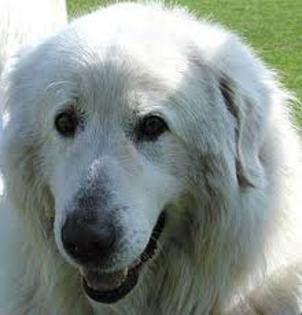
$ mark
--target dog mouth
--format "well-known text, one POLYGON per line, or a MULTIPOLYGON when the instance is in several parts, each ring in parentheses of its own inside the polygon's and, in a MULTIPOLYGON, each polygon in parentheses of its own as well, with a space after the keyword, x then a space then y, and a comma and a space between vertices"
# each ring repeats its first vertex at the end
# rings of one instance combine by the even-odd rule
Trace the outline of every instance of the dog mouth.
POLYGON ((96 269, 91 269, 81 268, 82 284, 84 291, 88 297, 97 302, 102 303, 111 304, 116 302, 125 297, 136 285, 138 281, 141 269, 146 262, 152 259, 156 252, 157 248, 157 242, 164 228, 166 220, 166 216, 164 212, 162 212, 159 217, 146 247, 139 257, 138 257, 128 266, 120 270, 109 273, 104 273, 103 271, 96 269))

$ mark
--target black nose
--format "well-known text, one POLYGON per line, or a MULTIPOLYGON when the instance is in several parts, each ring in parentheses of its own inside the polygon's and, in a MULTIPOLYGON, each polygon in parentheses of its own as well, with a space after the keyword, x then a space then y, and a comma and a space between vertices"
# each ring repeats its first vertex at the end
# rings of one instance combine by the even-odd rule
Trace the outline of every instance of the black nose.
POLYGON ((116 237, 116 232, 114 227, 110 220, 86 220, 75 214, 73 214, 68 216, 62 228, 62 239, 63 245, 68 254, 74 258, 77 262, 85 264, 88 263, 96 263, 102 261, 108 257, 112 251, 116 237))

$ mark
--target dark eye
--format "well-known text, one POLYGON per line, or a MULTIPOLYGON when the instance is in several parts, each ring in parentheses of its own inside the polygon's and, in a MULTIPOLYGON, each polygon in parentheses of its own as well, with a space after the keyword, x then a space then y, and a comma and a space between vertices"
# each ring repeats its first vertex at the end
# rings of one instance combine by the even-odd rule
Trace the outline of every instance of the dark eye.
POLYGON ((152 140, 156 140, 161 134, 167 130, 168 130, 168 127, 165 121, 161 118, 153 115, 151 116, 144 117, 139 126, 138 135, 139 139, 152 140))
POLYGON ((79 119, 76 113, 73 109, 70 109, 58 114, 55 118, 55 127, 58 132, 62 135, 66 137, 70 137, 74 135, 78 126, 79 122, 79 119))

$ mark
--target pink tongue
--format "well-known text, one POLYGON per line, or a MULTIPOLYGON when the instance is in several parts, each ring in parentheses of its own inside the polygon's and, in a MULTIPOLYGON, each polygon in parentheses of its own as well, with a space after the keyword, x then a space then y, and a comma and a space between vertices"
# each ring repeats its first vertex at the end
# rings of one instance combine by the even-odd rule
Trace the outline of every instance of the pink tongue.
POLYGON ((123 271, 119 271, 111 273, 105 274, 107 273, 101 274, 95 271, 88 270, 84 270, 83 269, 82 274, 86 281, 89 287, 90 287, 95 290, 103 292, 107 291, 111 291, 116 289, 122 285, 124 279, 124 275, 123 271))

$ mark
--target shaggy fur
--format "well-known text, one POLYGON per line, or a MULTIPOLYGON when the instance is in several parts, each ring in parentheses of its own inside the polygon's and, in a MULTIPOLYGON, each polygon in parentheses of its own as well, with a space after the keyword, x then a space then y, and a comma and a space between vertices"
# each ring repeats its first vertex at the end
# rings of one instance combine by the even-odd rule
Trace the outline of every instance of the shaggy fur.
POLYGON ((291 96, 280 86, 275 77, 236 35, 212 23, 198 20, 180 8, 167 8, 158 4, 123 3, 110 6, 77 20, 60 32, 34 48, 23 51, 7 67, 4 77, 4 104, 6 119, 1 151, 5 188, 0 217, 0 271, 0 315, 142 315, 298 315, 301 311, 301 203, 301 150, 298 137, 290 122, 287 109, 291 96), (73 211, 78 195, 90 191, 89 182, 94 188, 94 197, 102 196, 107 211, 113 211, 122 232, 109 269, 115 270, 128 265, 143 251, 159 213, 165 208, 168 223, 160 237, 158 255, 145 265, 137 286, 122 300, 109 306, 90 301, 82 292, 79 267, 63 249, 61 237, 61 229, 67 215, 73 211), (138 140, 135 135, 137 122, 141 117, 155 112, 166 120, 169 129, 154 141, 138 140), (54 128, 55 114, 70 106, 83 116, 83 126, 72 138, 63 138, 54 128))
MULTIPOLYGON (((26 1, 14 0, 1 0, 0 3, 0 77, 6 60, 10 57, 13 56, 20 47, 38 41, 45 36, 49 35, 64 25, 67 19, 65 0, 30 0, 26 1)), ((2 124, 0 121, 0 129, 2 129, 2 124)), ((1 104, 1 94, 0 96, 0 106, 1 104)))

